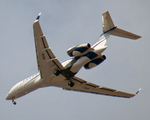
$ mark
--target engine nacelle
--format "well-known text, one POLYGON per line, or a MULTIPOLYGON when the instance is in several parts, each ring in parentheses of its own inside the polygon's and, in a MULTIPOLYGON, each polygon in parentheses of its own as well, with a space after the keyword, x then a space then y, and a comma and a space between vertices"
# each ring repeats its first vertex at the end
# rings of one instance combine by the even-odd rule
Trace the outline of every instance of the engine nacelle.
POLYGON ((87 44, 83 44, 76 46, 72 47, 67 50, 67 54, 70 56, 75 56, 76 57, 81 56, 87 54, 87 52, 90 52, 88 51, 91 46, 88 42, 87 44))
POLYGON ((94 60, 93 60, 86 64, 84 66, 85 69, 90 69, 98 65, 103 62, 106 58, 106 56, 104 54, 103 56, 94 60))
POLYGON ((72 53, 75 49, 77 46, 74 46, 70 48, 67 50, 67 53, 70 57, 73 56, 72 53))

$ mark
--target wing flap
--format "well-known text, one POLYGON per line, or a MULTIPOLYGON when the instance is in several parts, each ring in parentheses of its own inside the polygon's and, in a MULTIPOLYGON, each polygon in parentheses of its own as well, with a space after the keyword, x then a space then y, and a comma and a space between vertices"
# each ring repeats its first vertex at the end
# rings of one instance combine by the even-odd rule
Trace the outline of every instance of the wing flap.
POLYGON ((43 45, 43 48, 49 48, 48 44, 46 40, 45 35, 44 35, 40 37, 42 41, 43 45))
POLYGON ((101 90, 104 90, 114 92, 117 90, 105 87, 100 87, 101 90))
POLYGON ((63 70, 61 69, 65 69, 64 68, 55 56, 49 47, 49 46, 46 39, 45 35, 43 35, 43 33, 39 23, 39 20, 36 20, 33 25, 34 32, 35 44, 36 52, 37 60, 38 68, 40 71, 42 79, 43 78, 47 78, 53 74, 56 69, 63 70))
POLYGON ((88 82, 87 81, 86 85, 94 88, 100 87, 98 85, 88 82))
POLYGON ((56 69, 57 67, 59 70, 63 70, 64 68, 60 63, 57 58, 53 58, 51 59, 50 59, 46 62, 53 62, 53 66, 54 64, 56 69))
POLYGON ((116 90, 111 88, 103 87, 100 86, 86 81, 81 79, 82 78, 74 77, 70 80, 72 80, 72 83, 73 81, 75 85, 72 87, 71 87, 67 85, 66 85, 62 88, 66 90, 71 90, 76 91, 85 92, 97 94, 112 96, 118 97, 122 97, 129 98, 135 96, 135 94, 133 94, 121 91, 116 90))

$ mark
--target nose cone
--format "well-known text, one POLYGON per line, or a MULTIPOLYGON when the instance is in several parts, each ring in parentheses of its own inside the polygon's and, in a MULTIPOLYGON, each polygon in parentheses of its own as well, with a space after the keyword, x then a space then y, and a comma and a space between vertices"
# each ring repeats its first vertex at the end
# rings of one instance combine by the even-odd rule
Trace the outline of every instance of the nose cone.
POLYGON ((15 87, 14 85, 8 93, 6 97, 6 100, 10 100, 16 97, 16 87, 17 89, 16 84, 15 87))
POLYGON ((12 99, 9 93, 8 93, 6 97, 6 100, 8 100, 12 99))

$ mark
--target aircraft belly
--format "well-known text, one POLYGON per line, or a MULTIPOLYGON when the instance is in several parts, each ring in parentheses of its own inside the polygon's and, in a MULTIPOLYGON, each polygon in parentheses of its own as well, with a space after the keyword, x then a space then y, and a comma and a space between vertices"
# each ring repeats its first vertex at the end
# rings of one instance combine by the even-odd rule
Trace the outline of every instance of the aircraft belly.
POLYGON ((20 91, 18 93, 15 97, 16 98, 18 98, 31 92, 39 88, 35 87, 32 87, 30 88, 24 88, 20 91))
POLYGON ((40 87, 39 82, 37 85, 36 81, 40 81, 40 79, 37 79, 33 80, 29 80, 22 83, 22 85, 18 86, 18 89, 17 87, 15 98, 17 98, 27 94, 32 91, 38 89, 40 87))
POLYGON ((62 81, 66 79, 62 74, 60 74, 57 76, 53 74, 49 79, 50 80, 48 80, 43 84, 46 86, 56 86, 62 81))

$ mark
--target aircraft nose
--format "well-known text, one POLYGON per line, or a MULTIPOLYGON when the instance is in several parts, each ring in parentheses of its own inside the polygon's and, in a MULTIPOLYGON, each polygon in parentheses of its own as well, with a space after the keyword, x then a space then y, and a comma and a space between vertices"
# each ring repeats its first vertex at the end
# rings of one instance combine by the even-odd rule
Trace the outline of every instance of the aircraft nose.
POLYGON ((16 86, 12 87, 10 91, 8 93, 6 97, 6 100, 10 100, 14 98, 16 93, 15 94, 16 88, 16 86))
POLYGON ((6 97, 6 100, 10 100, 11 98, 9 92, 6 97))

